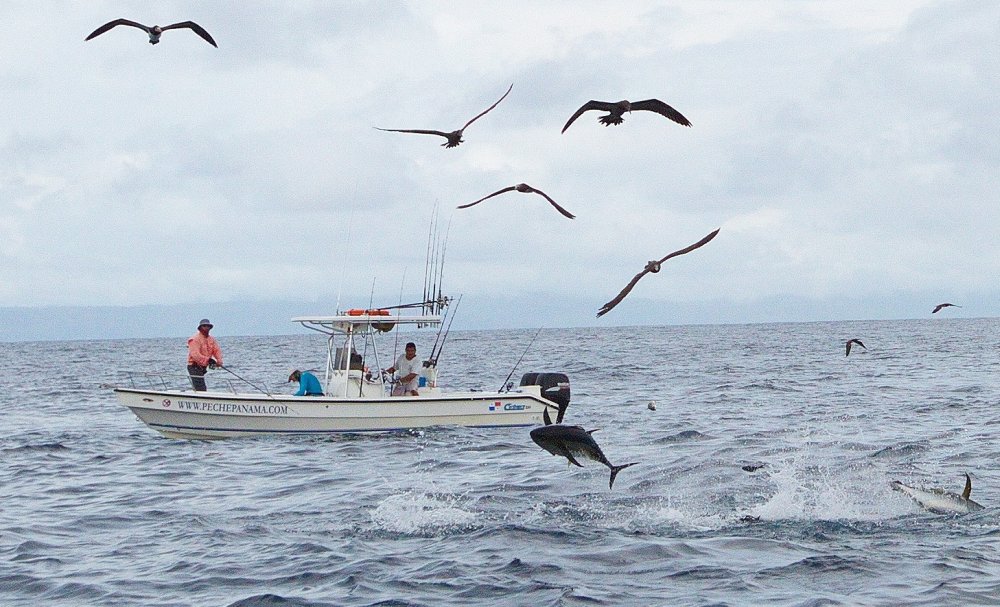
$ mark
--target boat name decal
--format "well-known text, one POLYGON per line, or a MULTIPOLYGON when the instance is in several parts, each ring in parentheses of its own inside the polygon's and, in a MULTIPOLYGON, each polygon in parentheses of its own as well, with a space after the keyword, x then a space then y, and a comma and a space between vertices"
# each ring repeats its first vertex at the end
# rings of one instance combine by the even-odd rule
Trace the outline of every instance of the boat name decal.
POLYGON ((500 401, 495 401, 494 403, 489 405, 489 411, 494 412, 503 410, 504 411, 522 411, 529 408, 527 405, 514 403, 503 403, 500 401))
POLYGON ((178 409, 190 411, 201 411, 219 413, 264 414, 271 415, 277 414, 286 415, 290 412, 288 405, 271 404, 249 403, 205 402, 198 401, 178 400, 176 404, 178 409))

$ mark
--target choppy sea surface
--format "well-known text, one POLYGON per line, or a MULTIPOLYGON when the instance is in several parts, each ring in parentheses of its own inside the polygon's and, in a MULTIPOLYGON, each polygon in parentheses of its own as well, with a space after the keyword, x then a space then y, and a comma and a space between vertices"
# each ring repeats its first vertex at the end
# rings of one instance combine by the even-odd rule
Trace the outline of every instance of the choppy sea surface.
MULTIPOLYGON (((1000 319, 923 320, 542 330, 526 352, 535 330, 453 332, 445 344, 440 381, 446 387, 497 390, 523 353, 517 372, 562 370, 572 379, 572 401, 565 422, 600 430, 593 435, 613 463, 642 462, 621 472, 610 491, 607 468, 589 460, 579 469, 533 445, 526 429, 435 429, 374 435, 309 436, 195 441, 163 438, 118 404, 106 385, 125 382, 125 370, 184 372, 185 339, 1 343, 0 416, 0 605, 273 606, 380 605, 997 605, 1000 592, 1000 319), (970 514, 933 514, 888 486, 891 480, 961 492, 966 471, 973 479, 972 497, 986 508, 970 514), (843 352, 847 338, 860 338, 868 348, 843 352)), ((242 376, 274 386, 287 376, 289 368, 321 365, 325 349, 322 335, 219 337, 227 364, 242 376)), ((407 333, 426 354, 434 333, 407 333)))

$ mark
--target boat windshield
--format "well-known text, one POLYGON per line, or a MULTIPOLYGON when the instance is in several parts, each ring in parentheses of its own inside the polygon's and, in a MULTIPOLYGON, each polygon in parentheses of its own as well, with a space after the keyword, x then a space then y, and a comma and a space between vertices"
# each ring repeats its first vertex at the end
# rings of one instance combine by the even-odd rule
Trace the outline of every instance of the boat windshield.
POLYGON ((356 383, 359 396, 363 392, 365 384, 373 384, 382 387, 386 380, 377 370, 384 367, 380 361, 375 335, 391 331, 399 325, 412 325, 418 328, 428 326, 441 326, 442 315, 406 315, 392 314, 387 310, 349 310, 345 313, 329 316, 302 316, 291 319, 308 329, 328 335, 326 372, 323 384, 326 392, 335 394, 343 392, 346 397, 354 391, 348 386, 356 383))

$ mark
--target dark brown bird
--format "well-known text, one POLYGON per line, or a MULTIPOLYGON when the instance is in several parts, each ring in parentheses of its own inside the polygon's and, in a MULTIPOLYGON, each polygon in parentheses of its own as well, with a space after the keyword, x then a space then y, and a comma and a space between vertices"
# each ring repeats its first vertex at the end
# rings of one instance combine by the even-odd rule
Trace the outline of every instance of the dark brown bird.
POLYGON ((951 303, 942 303, 937 305, 936 305, 934 309, 932 310, 932 314, 938 312, 942 309, 946 307, 962 307, 951 303))
POLYGON ((601 309, 597 312, 597 317, 604 315, 620 303, 628 294, 642 277, 649 273, 659 273, 661 264, 673 257, 688 253, 706 244, 714 238, 719 232, 721 228, 710 233, 699 241, 689 246, 669 254, 659 260, 648 261, 645 268, 632 279, 621 291, 615 298, 603 305, 601 309))
POLYGON ((217 47, 216 43, 209 33, 203 27, 192 21, 180 22, 166 26, 162 26, 155 25, 150 27, 127 19, 118 19, 107 23, 99 27, 86 37, 85 41, 88 41, 97 36, 106 32, 119 25, 125 25, 135 27, 141 29, 147 33, 149 37, 149 43, 154 45, 159 43, 162 33, 167 30, 185 28, 190 29, 213 46, 217 47))
POLYGON ((853 344, 856 344, 865 349, 867 349, 865 345, 857 338, 847 340, 846 345, 846 351, 845 356, 848 356, 850 354, 853 344))
POLYGON ((448 133, 442 131, 418 129, 387 129, 375 127, 378 130, 394 132, 425 134, 430 134, 445 137, 447 141, 442 146, 448 148, 452 148, 457 146, 464 141, 462 137, 464 130, 476 120, 495 108, 509 93, 512 89, 513 83, 500 99, 488 108, 468 121, 462 128, 448 133))
POLYGON ((462 209, 473 206, 485 200, 503 193, 516 190, 523 193, 536 193, 544 197, 556 210, 569 219, 576 217, 557 203, 545 193, 525 183, 521 183, 516 185, 507 187, 491 194, 471 203, 456 207, 462 209))
POLYGON ((616 102, 607 102, 592 100, 587 102, 574 113, 562 129, 563 134, 575 120, 586 111, 593 110, 605 111, 610 113, 598 119, 605 126, 622 124, 624 113, 640 110, 652 111, 664 116, 675 122, 684 126, 691 127, 691 122, 679 112, 669 105, 657 99, 649 99, 632 103, 626 100, 616 102))

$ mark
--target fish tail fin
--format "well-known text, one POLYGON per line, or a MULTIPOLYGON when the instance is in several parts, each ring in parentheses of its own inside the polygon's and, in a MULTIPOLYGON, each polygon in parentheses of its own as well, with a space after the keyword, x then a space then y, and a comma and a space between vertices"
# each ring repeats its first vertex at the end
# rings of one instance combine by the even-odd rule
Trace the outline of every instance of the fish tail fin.
POLYGON ((622 470, 628 467, 638 464, 640 462, 633 462, 625 464, 616 466, 611 466, 611 470, 609 484, 609 489, 613 488, 613 484, 618 473, 622 470))

